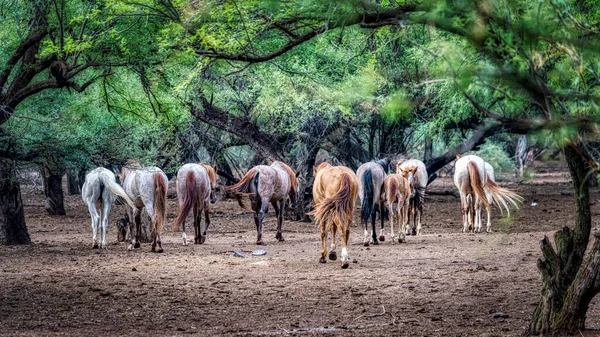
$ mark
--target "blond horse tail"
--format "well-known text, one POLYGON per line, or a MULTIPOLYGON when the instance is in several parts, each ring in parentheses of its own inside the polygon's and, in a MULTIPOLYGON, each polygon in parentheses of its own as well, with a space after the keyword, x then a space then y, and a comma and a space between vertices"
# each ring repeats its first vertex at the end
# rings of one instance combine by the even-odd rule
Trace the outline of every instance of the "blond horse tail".
POLYGON ((519 203, 523 203, 523 198, 515 192, 512 191, 505 188, 501 187, 492 180, 488 178, 485 188, 492 198, 493 202, 497 204, 502 212, 502 208, 507 209, 508 216, 510 216, 510 210, 508 204, 512 204, 515 208, 519 209, 519 203))
POLYGON ((185 220, 192 208, 199 203, 199 195, 195 175, 193 171, 188 171, 185 178, 185 193, 182 204, 180 205, 177 216, 173 224, 173 231, 175 232, 179 231, 180 226, 185 220))
POLYGON ((126 193, 123 188, 116 183, 113 176, 106 174, 100 174, 99 176, 103 185, 107 188, 110 193, 116 196, 123 198, 128 205, 135 211, 137 209, 134 202, 130 198, 126 193))
POLYGON ((485 193, 484 187, 482 182, 482 178, 480 174, 476 163, 470 160, 468 164, 468 168, 470 183, 475 195, 481 200, 486 208, 490 206, 489 202, 485 193))
POLYGON ((337 193, 333 196, 325 199, 315 206, 315 212, 314 210, 315 220, 322 225, 320 226, 325 226, 330 223, 335 223, 339 225, 348 223, 352 218, 354 207, 353 188, 351 184, 351 177, 345 172, 341 177, 340 187, 337 193))
POLYGON ((255 213, 252 209, 245 205, 241 197, 252 195, 251 186, 254 184, 257 189, 258 185, 258 170, 255 168, 251 168, 237 184, 230 186, 226 186, 225 190, 229 191, 236 195, 237 200, 239 205, 244 209, 250 212, 255 213))
POLYGON ((154 187, 154 207, 153 222, 151 228, 151 232, 154 237, 157 233, 162 233, 164 223, 166 218, 166 196, 167 192, 166 181, 161 173, 153 173, 154 187))

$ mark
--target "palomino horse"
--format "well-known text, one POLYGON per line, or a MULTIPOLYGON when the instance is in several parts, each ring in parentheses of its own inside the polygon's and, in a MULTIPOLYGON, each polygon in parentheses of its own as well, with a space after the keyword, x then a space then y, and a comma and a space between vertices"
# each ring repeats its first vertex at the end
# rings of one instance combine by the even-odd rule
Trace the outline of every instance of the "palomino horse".
POLYGON ((107 169, 101 167, 93 170, 86 175, 82 190, 82 199, 88 206, 92 221, 93 239, 93 248, 98 248, 97 231, 98 226, 101 225, 102 229, 101 236, 101 248, 106 248, 107 244, 106 232, 108 225, 108 218, 112 204, 118 195, 122 197, 132 209, 135 209, 135 205, 122 188, 116 183, 114 173, 107 169))
POLYGON ((341 257, 342 265, 344 269, 349 267, 347 246, 348 244, 350 231, 349 227, 352 221, 354 207, 358 193, 358 181, 356 176, 352 170, 346 167, 340 166, 334 166, 325 162, 314 168, 315 181, 313 187, 313 196, 315 204, 315 209, 312 213, 320 229, 322 245, 321 256, 319 262, 326 263, 326 242, 329 229, 331 232, 331 250, 329 254, 329 260, 336 260, 337 256, 335 252, 336 232, 339 234, 342 247, 341 257))
POLYGON ((403 170, 412 168, 416 168, 415 174, 409 176, 409 182, 413 188, 411 193, 409 211, 409 224, 411 219, 413 223, 412 230, 412 235, 420 235, 421 229, 421 220, 425 198, 425 191, 428 181, 428 176, 426 166, 422 161, 415 159, 410 159, 397 164, 396 172, 399 173, 403 170))
POLYGON ((137 212, 133 211, 130 214, 130 219, 134 219, 129 224, 131 243, 128 250, 140 247, 139 238, 141 230, 141 210, 145 207, 151 219, 151 232, 153 240, 151 251, 160 253, 163 252, 160 235, 163 228, 166 216, 166 209, 167 205, 166 201, 168 181, 166 174, 159 167, 147 167, 136 169, 128 168, 124 166, 121 172, 122 186, 126 193, 136 203, 137 212))
MULTIPOLYGON (((522 202, 522 198, 514 192, 499 186, 493 180, 489 179, 485 169, 485 162, 480 157, 473 155, 468 155, 460 158, 456 161, 455 167, 454 182, 459 191, 461 199, 461 206, 463 226, 463 232, 466 232, 468 228, 475 232, 480 232, 482 227, 481 218, 481 204, 488 208, 491 204, 488 197, 500 207, 504 207, 510 216, 509 203, 518 209, 518 202, 522 202)), ((488 222, 487 232, 491 231, 488 222)))
POLYGON ((405 240, 405 235, 408 225, 408 212, 410 204, 410 197, 413 188, 410 185, 408 176, 414 174, 414 171, 405 170, 407 171, 402 171, 402 174, 391 174, 387 176, 384 182, 383 202, 388 206, 392 244, 395 244, 394 223, 394 218, 401 229, 398 240, 399 244, 405 240))
POLYGON ((176 183, 177 194, 179 206, 178 213, 173 226, 173 231, 178 231, 180 226, 183 224, 183 232, 182 237, 184 245, 187 245, 187 236, 185 230, 185 219, 193 208, 193 222, 195 235, 194 240, 194 244, 201 244, 205 242, 207 229, 210 224, 209 215, 209 203, 216 203, 216 197, 215 191, 216 187, 216 176, 213 168, 207 165, 190 163, 183 165, 178 171, 176 183), (202 211, 205 211, 205 226, 203 231, 201 231, 201 225, 202 211))
POLYGON ((268 210, 269 203, 272 204, 277 216, 277 230, 276 239, 279 241, 284 241, 282 233, 282 226, 284 211, 287 199, 289 197, 292 209, 297 206, 298 198, 298 180, 292 169, 287 165, 279 161, 275 161, 270 166, 262 165, 256 166, 248 171, 244 177, 235 185, 225 188, 236 195, 239 205, 243 208, 254 213, 254 219, 257 229, 257 245, 264 244, 262 238, 262 231, 264 215, 268 210), (243 202, 242 197, 249 196, 251 201, 252 209, 248 208, 243 202))
POLYGON ((376 232, 376 226, 375 226, 377 210, 379 209, 381 221, 381 231, 379 239, 381 241, 385 240, 383 233, 384 222, 383 211, 383 205, 380 201, 380 197, 386 175, 389 170, 390 159, 383 159, 376 162, 370 162, 362 164, 358 169, 356 173, 359 184, 359 197, 362 205, 361 220, 364 230, 364 246, 368 246, 371 240, 375 245, 379 244, 376 232), (370 218, 372 230, 370 241, 368 231, 368 222, 370 218))

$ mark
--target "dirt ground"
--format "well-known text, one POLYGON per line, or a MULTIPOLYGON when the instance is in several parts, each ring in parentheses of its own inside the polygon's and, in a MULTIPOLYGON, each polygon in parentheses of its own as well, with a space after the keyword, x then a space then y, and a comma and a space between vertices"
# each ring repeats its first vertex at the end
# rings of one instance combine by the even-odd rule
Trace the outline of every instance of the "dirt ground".
MULTIPOLYGON (((511 213, 512 219, 502 219, 498 211, 494 213, 492 234, 462 234, 458 199, 452 196, 430 196, 426 205, 423 236, 407 238, 407 243, 392 245, 388 239, 379 246, 362 247, 362 231, 356 220, 351 230, 349 253, 352 262, 349 269, 342 270, 340 261, 318 264, 320 241, 315 224, 285 221, 284 226, 285 243, 275 241, 275 216, 269 212, 265 225, 265 246, 255 247, 256 232, 251 215, 240 209, 234 201, 219 200, 212 214, 212 224, 205 244, 182 246, 181 234, 169 231, 177 209, 174 198, 169 200, 168 224, 163 235, 164 254, 151 253, 149 244, 134 252, 126 252, 126 243, 117 243, 114 222, 124 206, 115 206, 111 214, 108 250, 93 249, 89 214, 79 196, 67 196, 67 217, 48 216, 43 207, 43 192, 37 187, 23 186, 26 218, 33 244, 25 246, 0 246, 0 334, 7 336, 139 336, 143 335, 168 336, 197 335, 205 336, 272 335, 425 336, 518 336, 524 332, 539 297, 541 280, 535 264, 540 254, 538 242, 544 235, 574 223, 573 193, 563 166, 555 164, 538 167, 534 179, 521 184, 503 183, 525 197, 523 209, 511 213), (249 253, 256 248, 267 250, 266 256, 254 257, 249 253), (509 318, 492 318, 496 312, 506 313, 509 318), (244 252, 245 258, 233 257, 234 251, 244 252)), ((597 297, 588 312, 586 336, 600 336, 600 301, 597 297)), ((592 190, 594 231, 599 231, 600 189, 592 190)), ((451 178, 439 178, 431 187, 432 192, 452 188, 451 178)), ((188 228, 188 237, 193 237, 193 231, 188 228)))

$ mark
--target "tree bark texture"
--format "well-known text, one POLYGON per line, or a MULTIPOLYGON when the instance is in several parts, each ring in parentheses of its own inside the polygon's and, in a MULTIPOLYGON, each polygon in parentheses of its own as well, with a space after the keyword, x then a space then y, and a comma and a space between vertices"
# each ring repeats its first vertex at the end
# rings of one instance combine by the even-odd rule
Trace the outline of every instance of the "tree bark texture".
POLYGON ((62 186, 62 178, 66 170, 63 163, 60 159, 50 158, 46 158, 45 162, 42 167, 44 184, 44 191, 46 199, 45 204, 45 208, 50 215, 66 215, 64 207, 64 198, 62 186))
POLYGON ((5 159, 0 158, 0 244, 5 244, 9 245, 16 244, 27 244, 32 243, 26 227, 23 206, 20 189, 13 160, 5 159))
POLYGON ((598 277, 600 271, 599 267, 600 251, 598 236, 584 263, 585 252, 589 241, 591 229, 591 217, 586 165, 584 159, 579 155, 578 144, 569 144, 563 149, 573 183, 576 209, 576 220, 574 230, 566 227, 554 234, 555 249, 546 235, 541 241, 541 247, 543 258, 538 259, 537 264, 543 279, 542 295, 539 303, 534 312, 528 331, 529 335, 550 335, 554 336, 570 334, 574 334, 585 328, 585 313, 590 302, 600 289, 598 277))

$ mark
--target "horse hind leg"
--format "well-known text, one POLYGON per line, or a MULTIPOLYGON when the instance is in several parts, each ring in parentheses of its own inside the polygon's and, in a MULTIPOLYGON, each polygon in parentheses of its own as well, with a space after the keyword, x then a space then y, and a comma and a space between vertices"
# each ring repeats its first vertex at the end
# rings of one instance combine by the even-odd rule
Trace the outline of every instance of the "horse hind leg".
POLYGON ((321 256, 319 260, 320 263, 326 263, 326 259, 325 257, 327 252, 326 247, 326 242, 327 236, 326 225, 322 223, 318 225, 320 225, 321 243, 322 243, 321 256))
POLYGON ((348 246, 349 236, 350 235, 349 224, 345 224, 345 226, 341 226, 343 225, 338 226, 341 242, 342 248, 341 255, 342 269, 347 269, 349 266, 348 246))
POLYGON ((200 237, 200 243, 203 244, 206 240, 207 230, 210 224, 209 213, 209 206, 207 202, 204 206, 205 224, 204 229, 200 237))
POLYGON ((330 260, 333 261, 337 260, 337 254, 335 250, 336 248, 336 237, 337 225, 333 222, 330 227, 331 235, 331 241, 329 257, 330 260))
POLYGON ((376 232, 376 221, 378 204, 376 204, 372 206, 372 210, 370 215, 371 221, 371 225, 372 231, 371 235, 372 243, 375 245, 379 245, 379 241, 376 232))
POLYGON ((277 219, 277 228, 276 239, 281 242, 284 241, 283 234, 282 236, 282 231, 283 215, 285 207, 285 199, 281 199, 280 201, 273 202, 272 204, 275 210, 277 219))
POLYGON ((200 244, 201 242, 201 233, 202 235, 201 228, 201 210, 199 210, 197 205, 195 204, 194 203, 193 209, 193 213, 194 233, 194 243, 196 244, 200 244))
POLYGON ((262 235, 263 225, 264 215, 267 211, 269 202, 268 198, 262 198, 259 204, 258 203, 259 207, 256 211, 255 216, 255 222, 257 226, 257 240, 256 244, 259 245, 264 245, 264 243, 262 239, 262 235))
POLYGON ((385 211, 385 207, 383 202, 380 202, 379 205, 379 209, 381 224, 379 239, 379 241, 383 242, 385 241, 384 230, 384 225, 385 211))
POLYGON ((101 248, 106 249, 107 247, 107 235, 108 219, 113 199, 107 190, 103 196, 103 208, 101 216, 102 226, 102 241, 101 248))
POLYGON ((100 216, 97 211, 96 204, 95 202, 88 202, 88 206, 91 218, 92 223, 93 239, 93 244, 92 248, 97 249, 98 247, 97 232, 98 226, 100 222, 100 216))
POLYGON ((142 212, 141 208, 136 210, 130 210, 130 219, 132 220, 129 224, 129 233, 131 239, 131 243, 127 250, 131 250, 138 248, 140 248, 140 244, 139 239, 140 241, 141 223, 141 216, 142 212))

